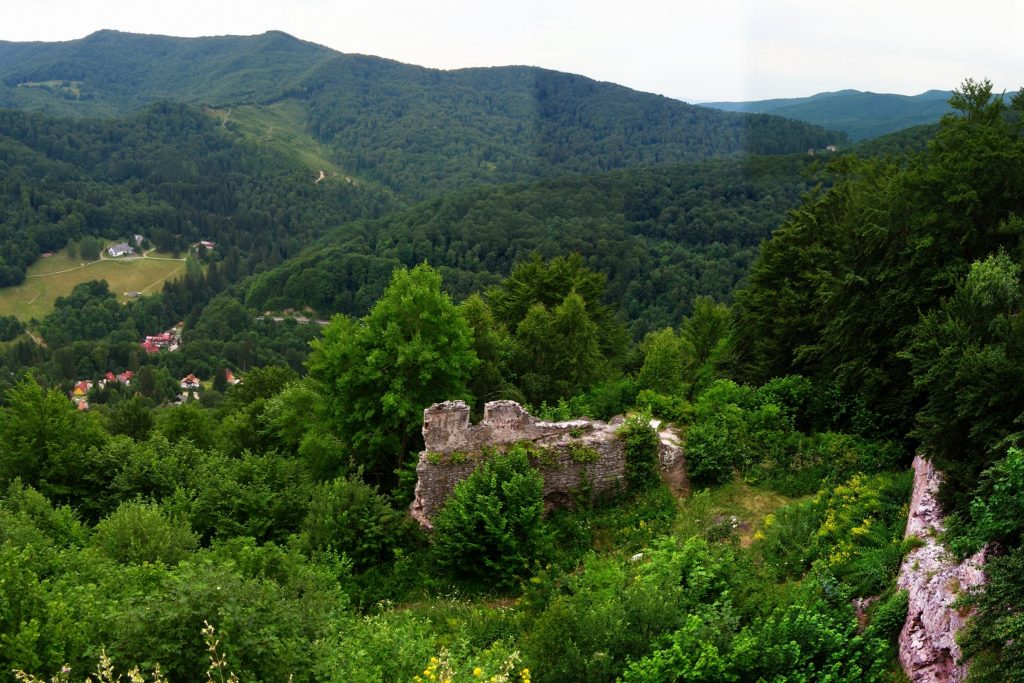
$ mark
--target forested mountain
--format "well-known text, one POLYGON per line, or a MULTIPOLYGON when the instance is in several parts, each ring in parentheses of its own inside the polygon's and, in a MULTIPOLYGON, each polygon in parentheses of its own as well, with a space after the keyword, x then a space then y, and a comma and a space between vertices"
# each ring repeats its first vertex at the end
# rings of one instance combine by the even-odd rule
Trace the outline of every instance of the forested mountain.
POLYGON ((492 284, 533 253, 549 258, 576 251, 590 267, 607 275, 611 303, 637 334, 680 321, 689 312, 692 299, 702 294, 725 300, 743 278, 759 244, 814 185, 816 163, 804 154, 784 157, 749 157, 635 171, 610 173, 475 190, 430 201, 374 221, 357 222, 335 230, 302 255, 254 278, 248 286, 247 303, 257 309, 311 306, 325 316, 333 312, 362 315, 379 296, 396 266, 428 262, 443 272, 447 289, 458 299, 492 284))
POLYGON ((212 105, 263 102, 280 98, 285 89, 300 81, 322 63, 337 56, 333 51, 274 30, 258 36, 232 36, 185 38, 135 34, 103 30, 78 40, 56 43, 17 43, 0 41, 0 106, 36 110, 60 115, 109 116, 129 113, 160 99, 212 105))
POLYGON ((909 127, 936 122, 951 110, 948 103, 951 93, 947 91, 931 90, 913 96, 867 92, 852 90, 820 93, 809 97, 777 99, 745 102, 709 102, 702 105, 725 111, 774 114, 845 132, 855 141, 875 137, 909 127))
POLYGON ((888 133, 876 138, 861 141, 852 148, 857 155, 864 157, 878 157, 883 156, 902 157, 924 151, 940 129, 939 123, 915 126, 892 133, 888 133))
POLYGON ((326 145, 343 172, 379 182, 400 193, 419 199, 477 184, 527 180, 572 172, 588 172, 680 162, 744 152, 760 154, 790 153, 844 141, 844 135, 779 117, 724 113, 574 75, 530 67, 509 67, 439 71, 368 56, 341 54, 274 31, 260 36, 186 39, 102 31, 80 40, 54 44, 0 44, 0 104, 63 114, 124 114, 159 98, 220 107, 247 104, 265 106, 287 100, 299 102, 306 120, 296 122, 326 145))
POLYGON ((123 119, 105 120, 58 119, 30 113, 0 110, 0 287, 21 282, 26 268, 43 252, 60 249, 69 241, 91 236, 113 241, 141 233, 162 251, 183 252, 200 239, 219 242, 223 255, 237 249, 242 260, 252 262, 232 277, 241 276, 258 262, 275 263, 297 252, 328 227, 356 217, 379 214, 392 203, 385 193, 337 179, 317 184, 312 170, 257 148, 224 132, 210 117, 180 104, 162 103, 123 119))
POLYGON ((572 172, 581 173, 681 162, 739 153, 770 154, 801 152, 833 142, 842 142, 843 135, 766 115, 721 114, 670 99, 576 76, 530 67, 508 67, 437 72, 364 57, 345 57, 329 62, 303 83, 302 97, 307 98, 311 130, 330 145, 343 167, 420 198, 477 184, 517 181, 572 172))

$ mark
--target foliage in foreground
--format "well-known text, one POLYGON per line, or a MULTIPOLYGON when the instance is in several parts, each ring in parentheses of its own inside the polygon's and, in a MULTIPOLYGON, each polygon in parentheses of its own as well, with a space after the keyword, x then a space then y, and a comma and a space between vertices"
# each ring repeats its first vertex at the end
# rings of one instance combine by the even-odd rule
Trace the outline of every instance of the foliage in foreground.
POLYGON ((464 480, 457 485, 434 522, 435 530, 433 556, 438 565, 456 575, 494 582, 498 586, 507 588, 529 575, 535 562, 542 561, 550 550, 550 538, 543 520, 543 477, 537 469, 531 466, 526 448, 515 444, 507 453, 493 452, 464 480))

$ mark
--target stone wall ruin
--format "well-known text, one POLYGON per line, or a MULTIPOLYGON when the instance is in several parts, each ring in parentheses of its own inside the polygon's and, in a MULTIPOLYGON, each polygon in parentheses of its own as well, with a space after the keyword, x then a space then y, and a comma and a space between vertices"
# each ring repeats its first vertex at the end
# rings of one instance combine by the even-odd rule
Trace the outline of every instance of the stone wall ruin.
MULTIPOLYGON (((592 499, 617 492, 626 485, 626 464, 624 444, 615 434, 625 421, 621 416, 606 422, 584 419, 561 422, 547 422, 534 417, 514 401, 494 401, 486 404, 483 419, 476 425, 471 424, 469 406, 462 401, 448 401, 432 405, 424 410, 423 431, 425 449, 419 456, 415 497, 410 509, 411 516, 427 529, 432 528, 431 521, 459 482, 469 476, 479 463, 486 448, 501 448, 524 442, 544 452, 545 457, 535 465, 543 475, 545 509, 570 506, 576 496, 587 495, 592 499), (579 453, 585 451, 597 457, 580 458, 579 453)), ((685 462, 675 434, 668 428, 659 432, 661 439, 659 454, 662 475, 676 491, 686 489, 685 462)))

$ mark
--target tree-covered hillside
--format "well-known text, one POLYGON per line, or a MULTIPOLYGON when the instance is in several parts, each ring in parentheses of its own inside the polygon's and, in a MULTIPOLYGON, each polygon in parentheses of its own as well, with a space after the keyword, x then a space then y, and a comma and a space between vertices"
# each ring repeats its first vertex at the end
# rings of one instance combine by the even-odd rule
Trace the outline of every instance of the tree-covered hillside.
POLYGON ((0 106, 36 110, 59 115, 110 116, 132 112, 160 99, 212 105, 263 102, 279 98, 284 90, 337 54, 327 48, 299 40, 275 30, 256 36, 229 36, 189 38, 134 34, 103 29, 82 39, 58 43, 16 43, 0 41, 0 106))
POLYGON ((182 105, 163 102, 124 119, 104 120, 55 119, 37 114, 0 110, 0 287, 20 283, 27 267, 43 252, 59 250, 71 240, 93 237, 120 242, 140 233, 160 250, 183 253, 200 240, 214 240, 224 256, 236 248, 244 261, 252 261, 239 276, 259 262, 274 264, 297 252, 328 227, 359 216, 377 215, 392 202, 384 193, 335 178, 317 185, 311 170, 233 138, 202 113, 182 105))
POLYGON ((305 253, 251 280, 245 300, 256 309, 310 306, 325 315, 336 312, 359 315, 380 295, 394 267, 428 262, 444 273, 447 289, 459 299, 494 282, 534 252, 548 258, 573 252, 581 254, 589 266, 607 275, 610 302, 637 334, 676 322, 689 312, 690 301, 700 294, 726 300, 745 274, 758 245, 814 185, 814 162, 805 155, 720 160, 648 170, 611 173, 476 190, 430 201, 372 222, 358 222, 338 228, 305 253))
POLYGON ((834 92, 826 92, 803 98, 776 99, 746 102, 713 102, 702 105, 726 111, 753 113, 768 113, 810 123, 845 132, 855 141, 876 137, 914 126, 938 122, 941 117, 951 111, 948 102, 951 92, 933 89, 913 96, 845 90, 834 92))
POLYGON ((306 112, 305 127, 333 152, 335 162, 348 174, 380 182, 398 193, 421 199, 478 184, 528 180, 571 172, 593 172, 687 161, 745 152, 760 154, 790 153, 844 141, 845 135, 780 117, 724 113, 582 77, 537 68, 509 67, 439 71, 368 56, 341 54, 274 31, 260 36, 186 39, 102 31, 80 40, 53 44, 0 43, 0 105, 69 115, 124 114, 160 98, 221 107, 296 100, 306 112))
POLYGON ((320 139, 332 145, 341 166, 418 198, 473 185, 525 180, 569 173, 595 172, 681 162, 740 153, 788 154, 843 141, 845 136, 773 116, 726 114, 579 76, 529 67, 509 67, 438 72, 367 57, 343 56, 329 62, 302 83, 298 96, 308 100, 310 127, 320 139))

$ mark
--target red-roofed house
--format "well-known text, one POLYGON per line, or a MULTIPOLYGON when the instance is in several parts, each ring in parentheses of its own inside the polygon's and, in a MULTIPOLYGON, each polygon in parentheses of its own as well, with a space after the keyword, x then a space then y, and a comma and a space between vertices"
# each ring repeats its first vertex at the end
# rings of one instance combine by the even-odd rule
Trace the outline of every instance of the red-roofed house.
POLYGON ((225 368, 225 378, 227 383, 232 385, 236 385, 242 382, 240 379, 234 376, 233 372, 229 369, 225 368))
POLYGON ((192 390, 200 388, 200 380, 192 374, 190 374, 183 378, 182 379, 180 385, 182 389, 187 390, 192 390))
POLYGON ((127 385, 130 384, 131 379, 133 378, 134 374, 131 370, 125 370, 125 371, 117 375, 116 379, 119 383, 127 385))

